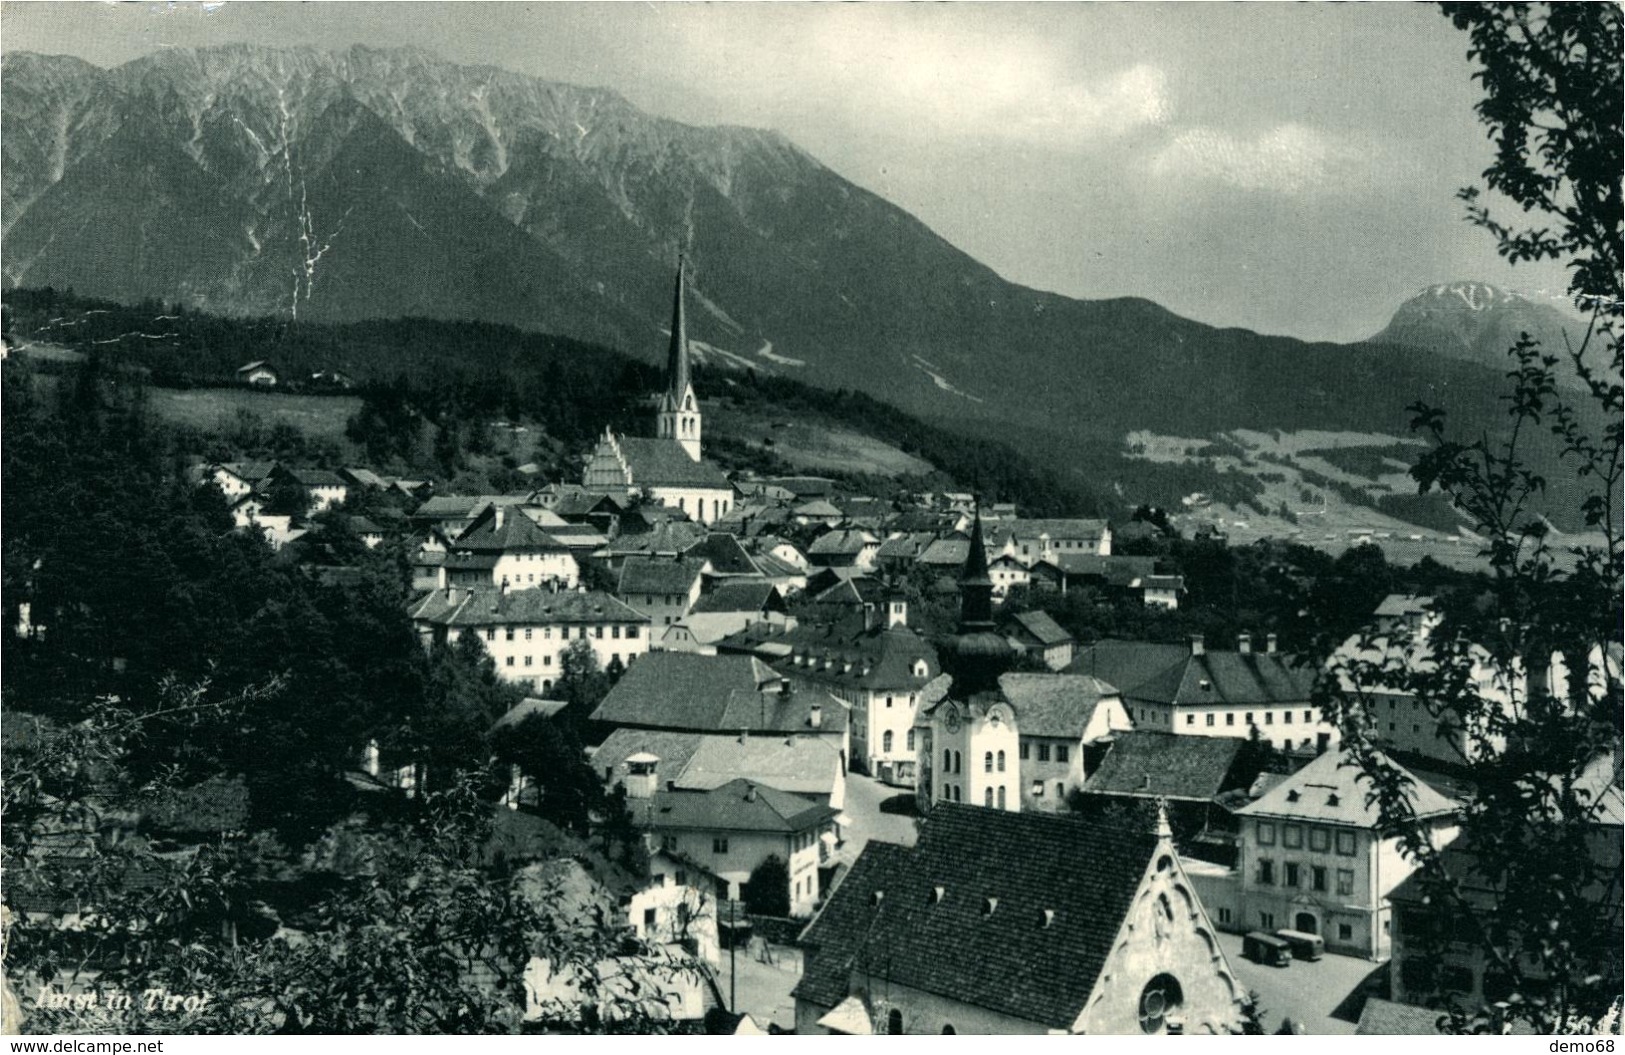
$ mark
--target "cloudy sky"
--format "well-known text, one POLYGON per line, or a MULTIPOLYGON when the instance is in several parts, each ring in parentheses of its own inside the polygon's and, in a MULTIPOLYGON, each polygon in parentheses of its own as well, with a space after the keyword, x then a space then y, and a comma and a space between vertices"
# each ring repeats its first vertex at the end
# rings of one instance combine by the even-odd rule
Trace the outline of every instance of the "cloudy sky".
POLYGON ((1465 40, 1431 4, 1126 3, 1099 4, 255 3, 220 3, 0 3, 0 47, 72 54, 107 67, 158 49, 241 41, 326 46, 416 44, 456 61, 488 63, 555 80, 613 88, 647 111, 694 123, 744 124, 777 128, 844 176, 907 208, 952 242, 1014 281, 1078 297, 1145 296, 1201 321, 1316 339, 1355 340, 1378 331, 1398 304, 1427 284, 1464 279, 1498 282, 1537 295, 1559 295, 1566 279, 1557 267, 1505 266, 1487 235, 1465 224, 1453 193, 1490 163, 1490 147, 1471 110, 1477 98, 1465 40))

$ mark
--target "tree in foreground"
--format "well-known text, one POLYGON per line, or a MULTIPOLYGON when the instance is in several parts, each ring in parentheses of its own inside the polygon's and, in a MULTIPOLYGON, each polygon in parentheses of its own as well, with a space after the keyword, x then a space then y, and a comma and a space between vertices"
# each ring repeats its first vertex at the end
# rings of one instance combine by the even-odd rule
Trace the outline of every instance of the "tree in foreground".
POLYGON ((1617 1028, 1621 920, 1620 791, 1616 777, 1621 730, 1620 646, 1621 609, 1621 12, 1614 4, 1445 4, 1446 15, 1468 35, 1486 97, 1476 108, 1497 148, 1484 185, 1530 218, 1527 227, 1507 222, 1482 188, 1462 190, 1470 221, 1491 233, 1508 261, 1566 260, 1572 275, 1570 294, 1588 322, 1583 335, 1563 348, 1545 348, 1525 334, 1511 351, 1506 426, 1499 436, 1458 437, 1443 409, 1417 404, 1414 425, 1433 445, 1413 471, 1422 491, 1444 491, 1484 538, 1492 578, 1484 589, 1441 594, 1423 629, 1368 629, 1336 654, 1319 690, 1367 779, 1384 826, 1416 861, 1427 927, 1408 935, 1435 968, 1430 985, 1456 1031, 1501 1031, 1520 1023, 1546 1034, 1617 1028), (1431 845, 1409 808, 1407 781, 1381 751, 1371 707, 1378 693, 1414 697, 1454 743, 1473 788, 1460 811, 1460 836, 1447 851, 1431 845), (1580 485, 1579 510, 1592 536, 1581 544, 1559 542, 1537 510, 1548 488, 1529 456, 1536 443, 1553 444, 1580 485), (1447 953, 1474 947, 1481 967, 1471 993, 1442 969, 1447 953))

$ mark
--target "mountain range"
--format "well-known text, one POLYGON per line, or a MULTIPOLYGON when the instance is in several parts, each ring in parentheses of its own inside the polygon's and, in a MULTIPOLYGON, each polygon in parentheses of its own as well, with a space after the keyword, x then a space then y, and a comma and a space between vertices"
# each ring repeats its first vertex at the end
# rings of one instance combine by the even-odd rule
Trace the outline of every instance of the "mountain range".
POLYGON ((839 175, 776 132, 734 127, 697 128, 643 113, 614 92, 552 83, 487 66, 454 65, 418 49, 229 47, 167 50, 107 70, 67 57, 8 52, 0 65, 0 211, 6 287, 49 285, 127 302, 151 297, 219 312, 333 321, 416 316, 498 322, 605 343, 652 360, 662 354, 672 272, 680 252, 691 262, 689 333, 704 370, 747 368, 832 388, 857 388, 963 431, 1027 443, 1040 456, 1065 462, 1087 445, 1116 446, 1129 428, 1195 436, 1234 427, 1406 430, 1408 404, 1422 398, 1461 409, 1469 422, 1492 419, 1504 367, 1479 353, 1501 337, 1492 325, 1457 326, 1415 300, 1374 340, 1351 345, 1315 343, 1199 324, 1141 298, 1081 300, 1014 285, 943 240, 915 217, 839 175))

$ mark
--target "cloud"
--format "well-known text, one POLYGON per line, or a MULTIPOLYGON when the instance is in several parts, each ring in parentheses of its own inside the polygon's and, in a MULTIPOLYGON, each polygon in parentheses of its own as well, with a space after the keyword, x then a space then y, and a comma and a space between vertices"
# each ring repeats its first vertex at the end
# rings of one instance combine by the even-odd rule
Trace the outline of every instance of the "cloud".
POLYGON ((1156 153, 1151 163, 1151 172, 1162 179, 1221 183, 1245 190, 1302 195, 1368 182, 1375 174, 1369 153, 1314 129, 1289 122, 1250 137, 1240 136, 1206 127, 1196 127, 1181 131, 1156 153))
POLYGON ((822 119, 877 135, 908 138, 980 138, 1069 150, 1117 138, 1138 129, 1165 123, 1173 112, 1166 72, 1155 64, 1099 60, 1032 31, 1015 31, 975 6, 857 5, 773 5, 772 20, 730 7, 726 34, 705 17, 682 24, 685 71, 697 73, 688 87, 756 111, 765 122, 781 121, 786 112, 822 111, 822 119))

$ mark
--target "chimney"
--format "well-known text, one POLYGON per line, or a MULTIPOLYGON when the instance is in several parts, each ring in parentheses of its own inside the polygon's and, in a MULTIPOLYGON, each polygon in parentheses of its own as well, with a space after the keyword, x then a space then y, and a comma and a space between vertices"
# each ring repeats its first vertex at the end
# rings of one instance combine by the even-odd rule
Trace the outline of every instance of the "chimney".
POLYGON ((755 802, 757 798, 757 790, 755 784, 747 784, 744 801, 751 803, 755 802))
POLYGON ((791 683, 789 677, 781 677, 779 683, 779 695, 782 697, 788 697, 791 693, 791 683))
POLYGON ((1190 654, 1193 656, 1202 656, 1205 652, 1205 640, 1203 634, 1191 634, 1189 639, 1190 641, 1190 654))
POLYGON ((501 531, 504 525, 505 510, 501 505, 494 506, 493 531, 501 531))
POLYGON ((875 612, 873 603, 865 602, 863 605, 863 620, 864 630, 868 631, 874 628, 875 622, 875 612))
POLYGON ((811 728, 816 729, 821 729, 822 713, 822 708, 820 704, 813 704, 809 711, 808 721, 811 728))
POLYGON ((1276 654, 1277 650, 1278 640, 1278 635, 1274 632, 1266 634, 1266 654, 1276 654))
POLYGON ((1242 632, 1237 635, 1237 651, 1241 654, 1250 654, 1252 651, 1252 638, 1250 633, 1242 632))

